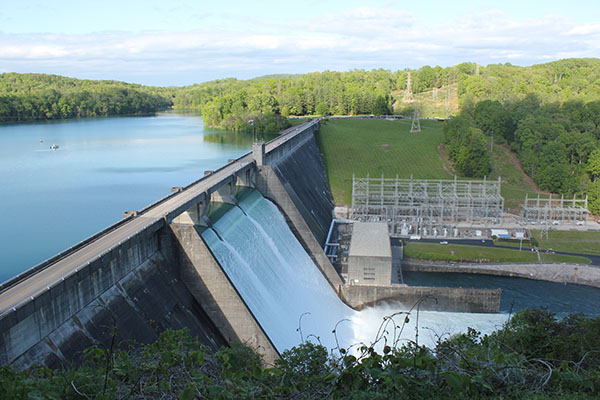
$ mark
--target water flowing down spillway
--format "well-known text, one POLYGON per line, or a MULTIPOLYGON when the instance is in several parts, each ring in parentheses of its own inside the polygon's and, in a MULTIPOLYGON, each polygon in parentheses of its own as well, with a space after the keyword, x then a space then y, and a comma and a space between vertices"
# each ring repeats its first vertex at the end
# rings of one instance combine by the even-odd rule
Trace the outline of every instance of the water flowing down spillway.
MULTIPOLYGON (((342 302, 291 231, 279 209, 257 191, 252 191, 239 202, 239 207, 234 207, 217 220, 212 229, 204 231, 202 236, 235 287, 277 349, 282 351, 298 344, 307 339, 315 342, 317 336, 321 343, 330 349, 337 345, 332 330, 337 326, 337 339, 343 348, 360 342, 369 343, 375 338, 384 316, 410 308, 397 303, 356 312, 342 302), (301 318, 301 332, 297 330, 301 318)), ((421 311, 419 317, 419 343, 433 346, 438 336, 466 331, 467 325, 488 333, 507 319, 504 315, 430 312, 421 311)), ((403 333, 403 338, 415 340, 415 311, 403 333)), ((405 316, 397 316, 396 323, 402 322, 405 316)))
POLYGON ((310 313, 302 317, 302 332, 305 337, 310 334, 318 336, 329 346, 333 345, 331 332, 337 320, 350 317, 353 311, 340 300, 289 229, 284 218, 275 205, 262 197, 260 193, 255 191, 240 201, 239 206, 230 210, 213 225, 223 240, 222 242, 212 230, 206 230, 202 235, 242 297, 278 350, 282 351, 299 343, 301 339, 300 332, 295 332, 299 325, 299 318, 304 313, 310 313))

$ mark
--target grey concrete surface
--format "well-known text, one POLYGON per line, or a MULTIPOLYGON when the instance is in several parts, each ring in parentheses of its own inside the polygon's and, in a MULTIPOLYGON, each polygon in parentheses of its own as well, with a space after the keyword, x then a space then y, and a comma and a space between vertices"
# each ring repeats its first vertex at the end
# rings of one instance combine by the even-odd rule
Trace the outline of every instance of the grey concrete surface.
POLYGON ((365 307, 387 302, 395 301, 402 302, 408 309, 421 300, 420 310, 461 312, 490 313, 499 313, 501 289, 472 289, 454 288, 422 287, 399 285, 388 286, 354 285, 344 285, 341 291, 344 300, 352 307, 359 310, 365 307))
POLYGON ((272 364, 280 355, 262 328, 204 242, 198 231, 198 228, 192 225, 170 225, 176 244, 175 253, 180 276, 185 285, 228 342, 235 340, 245 343, 262 354, 266 363, 272 364))

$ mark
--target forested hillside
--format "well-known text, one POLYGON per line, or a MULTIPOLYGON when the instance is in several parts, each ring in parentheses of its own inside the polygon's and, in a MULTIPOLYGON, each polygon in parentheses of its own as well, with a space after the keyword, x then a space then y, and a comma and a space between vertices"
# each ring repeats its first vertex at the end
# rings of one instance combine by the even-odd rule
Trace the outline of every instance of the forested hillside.
POLYGON ((461 97, 461 110, 459 115, 445 125, 445 137, 448 153, 458 171, 468 176, 484 176, 490 171, 488 150, 492 148, 492 140, 496 143, 506 143, 517 155, 526 173, 535 180, 541 189, 570 196, 589 196, 589 210, 596 214, 600 212, 600 106, 600 60, 567 60, 525 68, 509 66, 489 66, 480 70, 480 75, 462 77, 459 86, 461 97))
POLYGON ((114 81, 101 81, 81 80, 53 75, 4 73, 0 75, 0 121, 7 122, 116 115, 126 115, 155 112, 166 109, 172 105, 169 91, 159 88, 154 88, 114 81))
MULTIPOLYGON (((546 64, 524 67, 501 64, 484 67, 473 63, 465 63, 446 68, 425 66, 417 70, 356 70, 345 72, 324 71, 300 75, 272 75, 245 81, 233 79, 219 80, 175 89, 174 106, 183 108, 196 107, 201 108, 205 120, 209 125, 235 129, 245 129, 248 119, 261 114, 289 116, 312 115, 375 115, 395 113, 412 113, 412 104, 403 101, 408 93, 406 89, 409 73, 412 93, 424 104, 429 95, 439 103, 450 102, 458 94, 458 101, 462 107, 486 99, 505 101, 516 101, 533 92, 543 103, 560 102, 575 99, 586 101, 600 99, 600 59, 568 59, 546 64)), ((442 117, 446 115, 424 115, 442 117)))
POLYGON ((247 129, 249 119, 256 119, 262 117, 273 120, 275 115, 288 116, 313 115, 386 114, 391 113, 391 92, 397 85, 398 74, 382 70, 370 71, 332 72, 315 73, 281 78, 277 77, 260 78, 248 81, 227 80, 210 82, 180 89, 176 92, 175 107, 200 107, 206 124, 230 129, 241 130, 247 129))
POLYGON ((520 99, 531 93, 535 94, 543 103, 560 103, 575 99, 585 102, 600 99, 600 59, 565 59, 558 61, 527 67, 520 67, 507 64, 497 64, 479 68, 479 74, 459 74, 459 96, 461 100, 461 106, 466 103, 489 99, 504 102, 520 99))

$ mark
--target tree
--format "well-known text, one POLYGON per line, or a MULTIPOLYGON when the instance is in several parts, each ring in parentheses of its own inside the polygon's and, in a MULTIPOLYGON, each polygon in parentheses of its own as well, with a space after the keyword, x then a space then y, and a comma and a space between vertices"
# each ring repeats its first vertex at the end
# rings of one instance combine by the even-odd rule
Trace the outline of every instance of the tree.
POLYGON ((324 102, 319 102, 321 103, 318 103, 315 109, 316 114, 318 115, 325 116, 329 115, 329 109, 328 105, 324 102))
POLYGON ((484 134, 488 135, 492 132, 494 132, 495 138, 500 141, 505 140, 508 142, 512 142, 515 128, 513 120, 510 114, 499 101, 486 100, 476 104, 474 112, 474 119, 476 126, 482 130, 484 134))
POLYGON ((539 165, 533 177, 540 187, 555 192, 561 192, 563 188, 567 188, 567 179, 569 175, 569 169, 567 164, 566 155, 567 151, 563 143, 551 141, 544 145, 539 156, 539 165))
POLYGON ((589 211, 596 215, 600 215, 600 180, 598 180, 592 183, 591 183, 587 191, 588 197, 588 207, 589 211))
POLYGON ((391 113, 388 101, 385 96, 379 95, 375 98, 375 103, 372 112, 372 114, 377 115, 387 115, 391 113))
POLYGON ((444 141, 447 146, 447 151, 449 156, 458 172, 465 176, 474 177, 482 177, 487 175, 491 168, 490 160, 486 150, 486 141, 485 137, 480 130, 472 127, 470 119, 460 116, 447 122, 444 128, 444 141))
POLYGON ((587 172, 590 173, 593 182, 597 181, 600 174, 600 147, 590 153, 587 164, 586 169, 587 172))

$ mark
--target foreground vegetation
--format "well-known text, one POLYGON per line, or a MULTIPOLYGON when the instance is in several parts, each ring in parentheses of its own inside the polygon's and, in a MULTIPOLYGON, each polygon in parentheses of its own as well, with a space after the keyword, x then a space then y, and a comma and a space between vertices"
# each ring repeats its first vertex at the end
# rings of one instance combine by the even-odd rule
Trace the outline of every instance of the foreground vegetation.
MULTIPOLYGON (((522 251, 484 246, 460 245, 451 244, 447 245, 442 245, 437 243, 409 242, 405 245, 404 254, 405 258, 454 262, 480 263, 525 262, 538 262, 537 254, 526 249, 522 251)), ((540 253, 542 262, 558 262, 587 264, 592 263, 590 259, 583 257, 555 254, 550 254, 540 253)))
MULTIPOLYGON (((500 330, 484 336, 469 328, 466 333, 443 339, 432 349, 423 347, 412 341, 402 345, 395 339, 386 343, 379 337, 372 343, 357 346, 355 353, 339 348, 330 354, 320 345, 307 342, 284 352, 274 366, 265 366, 258 355, 248 347, 238 344, 213 353, 184 331, 166 330, 155 343, 122 351, 100 346, 86 349, 81 367, 53 371, 47 368, 34 368, 18 373, 7 366, 0 368, 0 397, 5 399, 22 398, 76 399, 209 398, 232 399, 302 399, 306 398, 399 399, 495 398, 584 399, 597 397, 600 392, 600 317, 590 318, 573 314, 559 321, 552 312, 539 309, 519 311, 500 330), (374 350, 376 343, 382 351, 374 350)), ((394 336, 417 316, 410 313, 397 313, 386 318, 379 331, 394 332, 394 336)))

